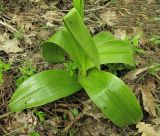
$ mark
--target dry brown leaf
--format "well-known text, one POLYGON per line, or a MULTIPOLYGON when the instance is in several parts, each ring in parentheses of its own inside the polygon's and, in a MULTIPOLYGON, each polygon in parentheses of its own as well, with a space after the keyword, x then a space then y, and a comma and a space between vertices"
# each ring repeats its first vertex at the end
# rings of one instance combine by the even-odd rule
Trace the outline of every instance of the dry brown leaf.
POLYGON ((13 53, 22 52, 23 50, 22 49, 18 47, 19 43, 19 41, 15 39, 10 40, 8 36, 5 34, 4 35, 0 35, 0 45, 1 43, 0 50, 6 51, 4 52, 9 53, 13 53))
POLYGON ((38 37, 43 40, 46 40, 48 37, 50 33, 48 33, 50 32, 46 30, 42 30, 38 33, 38 37))
POLYGON ((155 130, 157 131, 157 135, 158 133, 159 135, 160 136, 160 121, 160 117, 156 117, 158 118, 155 118, 151 120, 153 124, 154 122, 155 126, 155 130))
POLYGON ((106 10, 108 11, 103 12, 100 14, 100 18, 101 18, 103 22, 107 23, 108 26, 115 26, 117 24, 118 20, 118 16, 115 11, 110 10, 106 10))
POLYGON ((35 128, 38 122, 38 120, 34 115, 32 111, 28 111, 27 113, 22 112, 20 113, 16 113, 11 116, 13 116, 13 120, 10 121, 10 125, 6 126, 8 130, 12 129, 15 130, 22 135, 25 135, 29 133, 30 132, 34 131, 35 128))
POLYGON ((151 120, 157 127, 159 125, 160 127, 160 117, 158 117, 151 120))
POLYGON ((16 24, 18 28, 20 28, 23 32, 27 33, 31 33, 31 30, 32 32, 35 28, 35 26, 30 22, 32 21, 26 21, 22 15, 17 15, 15 14, 12 18, 12 22, 16 24))
POLYGON ((156 117, 156 100, 153 95, 152 92, 156 90, 155 89, 156 87, 154 82, 152 81, 148 81, 146 85, 142 85, 140 89, 141 89, 142 94, 143 104, 145 111, 147 112, 152 116, 156 117))
POLYGON ((152 4, 156 3, 156 0, 147 0, 148 4, 152 4))
POLYGON ((24 39, 26 44, 31 45, 32 44, 32 40, 31 39, 28 35, 24 35, 24 39))
POLYGON ((32 2, 37 3, 43 0, 29 0, 32 2))
POLYGON ((24 24, 23 29, 25 32, 30 33, 32 29, 33 31, 35 29, 35 27, 31 22, 27 22, 27 20, 24 24))
POLYGON ((121 0, 122 3, 126 5, 131 3, 135 1, 131 0, 121 0))
POLYGON ((63 20, 61 19, 64 14, 61 12, 59 12, 55 10, 53 11, 54 10, 50 11, 46 11, 46 13, 42 15, 42 16, 46 21, 51 23, 51 25, 53 21, 58 21, 58 22, 63 20))
POLYGON ((20 27, 22 29, 24 25, 24 23, 23 16, 14 14, 11 21, 17 25, 19 29, 20 27))
POLYGON ((53 25, 52 23, 48 21, 46 24, 47 27, 54 27, 54 23, 53 25))
POLYGON ((86 101, 83 103, 84 107, 82 112, 83 112, 84 115, 90 116, 94 118, 96 120, 100 120, 98 119, 104 118, 103 114, 102 114, 91 100, 87 100, 89 101, 86 101))
POLYGON ((142 136, 160 136, 156 131, 155 132, 154 126, 150 125, 152 124, 147 124, 144 122, 139 122, 136 126, 137 129, 138 127, 138 133, 142 133, 142 136))
POLYGON ((118 39, 124 40, 125 39, 127 34, 126 31, 119 28, 117 29, 115 29, 114 32, 114 36, 118 39))

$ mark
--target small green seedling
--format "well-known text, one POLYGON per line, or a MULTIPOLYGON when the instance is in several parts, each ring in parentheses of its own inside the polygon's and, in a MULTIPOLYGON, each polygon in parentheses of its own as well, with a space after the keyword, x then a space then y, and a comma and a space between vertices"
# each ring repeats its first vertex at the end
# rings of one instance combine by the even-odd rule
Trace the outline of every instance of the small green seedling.
POLYGON ((36 132, 30 132, 29 136, 41 136, 36 132))
POLYGON ((119 1, 117 0, 111 0, 112 5, 113 4, 115 4, 119 1))
POLYGON ((35 111, 35 113, 38 118, 40 122, 44 122, 45 121, 46 115, 44 112, 40 111, 35 111))
POLYGON ((79 129, 77 128, 71 128, 71 130, 69 132, 69 136, 75 136, 79 129))
POLYGON ((156 35, 153 35, 149 40, 151 44, 156 45, 160 45, 160 36, 156 35))
POLYGON ((70 110, 74 117, 76 117, 79 113, 78 109, 74 108, 72 109, 70 109, 70 110))
POLYGON ((160 113, 160 104, 158 104, 156 108, 158 113, 160 113))
POLYGON ((5 8, 4 5, 3 6, 0 2, 0 12, 3 12, 5 8))
POLYGON ((118 75, 117 71, 121 71, 126 69, 125 65, 123 64, 107 64, 108 70, 110 72, 114 74, 114 75, 118 75))
POLYGON ((68 119, 68 117, 66 113, 63 113, 63 119, 66 120, 68 119))
POLYGON ((160 21, 160 16, 156 16, 158 17, 154 17, 153 20, 156 21, 160 21))
MULTIPOLYGON (((132 91, 122 80, 111 73, 106 71, 101 71, 101 64, 117 63, 121 63, 126 64, 131 66, 135 66, 134 54, 135 52, 133 47, 130 42, 115 39, 113 35, 109 32, 101 32, 96 35, 92 37, 86 26, 85 26, 83 18, 84 14, 84 0, 73 0, 74 6, 63 19, 64 25, 61 29, 46 41, 42 44, 42 52, 43 56, 48 62, 53 63, 58 63, 63 62, 64 64, 66 52, 72 61, 73 61, 77 68, 73 74, 70 74, 70 70, 47 70, 34 75, 29 78, 20 85, 15 92, 11 98, 8 105, 9 109, 13 112, 22 111, 23 109, 30 108, 46 104, 55 101, 59 99, 70 95, 79 91, 83 89, 88 95, 91 99, 101 110, 105 116, 109 119, 115 124, 120 127, 124 127, 130 124, 134 124, 138 122, 142 119, 143 114, 139 104, 135 96, 132 91)), ((74 114, 78 114, 78 111, 74 110, 74 114)))
POLYGON ((28 63, 23 66, 19 68, 21 75, 16 81, 16 85, 17 87, 23 82, 29 78, 29 77, 34 75, 36 72, 36 68, 31 65, 31 64, 28 63))
POLYGON ((159 75, 158 77, 158 73, 160 70, 160 63, 156 63, 152 65, 152 68, 148 69, 148 73, 152 75, 153 75, 159 79, 160 79, 159 75))
POLYGON ((10 70, 10 64, 6 63, 4 63, 0 58, 0 84, 1 84, 4 82, 3 77, 3 72, 10 70))
POLYGON ((64 63, 64 66, 66 70, 70 71, 70 76, 73 76, 75 73, 78 67, 77 64, 71 61, 67 62, 69 63, 64 63))
POLYGON ((140 39, 142 36, 142 32, 139 32, 138 34, 134 36, 131 40, 131 44, 132 43, 134 47, 136 52, 139 53, 140 53, 144 54, 145 52, 143 49, 139 48, 139 43, 140 39))
POLYGON ((24 38, 24 35, 22 30, 20 28, 17 33, 16 31, 14 34, 14 37, 18 40, 20 40, 24 38))

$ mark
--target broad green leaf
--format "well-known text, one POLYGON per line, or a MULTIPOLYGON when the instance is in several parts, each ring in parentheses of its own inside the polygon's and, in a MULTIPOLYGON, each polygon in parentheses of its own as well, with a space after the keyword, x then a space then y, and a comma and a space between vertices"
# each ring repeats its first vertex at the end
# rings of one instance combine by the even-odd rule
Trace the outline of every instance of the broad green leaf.
POLYGON ((112 34, 113 33, 107 32, 102 31, 102 32, 99 33, 93 37, 93 39, 96 44, 96 46, 104 45, 106 42, 116 40, 112 34))
POLYGON ((67 29, 70 33, 77 43, 78 44, 82 47, 88 57, 92 60, 95 65, 99 68, 99 56, 98 51, 92 37, 86 27, 80 15, 76 9, 74 7, 63 19, 64 22, 66 27, 67 27, 67 29))
POLYGON ((84 0, 73 0, 74 8, 76 8, 79 13, 83 19, 84 13, 84 0))
MULTIPOLYGON (((50 62, 56 62, 58 57, 58 56, 64 58, 64 50, 69 54, 73 61, 74 61, 78 64, 79 68, 81 66, 84 72, 86 68, 86 59, 88 63, 87 66, 89 69, 95 65, 88 59, 83 50, 72 37, 68 31, 64 28, 62 28, 54 35, 45 42, 42 46, 42 51, 44 58, 50 62), (62 49, 58 48, 61 47, 62 49)), ((134 57, 134 50, 132 46, 129 42, 126 41, 116 40, 110 32, 102 32, 98 34, 93 38, 96 45, 99 53, 100 55, 100 64, 113 63, 121 63, 128 64, 132 66, 136 65, 135 64, 134 57)))
POLYGON ((76 41, 75 41, 67 30, 66 28, 62 28, 55 34, 51 37, 45 42, 43 43, 42 48, 42 52, 45 59, 50 62, 54 62, 55 60, 59 61, 55 58, 58 58, 58 54, 59 55, 64 57, 63 51, 61 51, 62 49, 67 52, 73 61, 80 67, 81 67, 82 71, 85 71, 86 69, 86 63, 87 57, 84 51, 81 46, 78 45, 76 41))
POLYGON ((63 58, 65 58, 64 45, 65 41, 64 43, 64 38, 63 34, 62 29, 60 30, 46 41, 42 44, 42 52, 44 59, 51 63, 55 63, 62 62, 66 59, 63 58))
POLYGON ((119 40, 115 40, 113 41, 109 41, 102 44, 97 45, 100 56, 100 62, 101 64, 110 63, 121 63, 128 64, 132 66, 135 66, 134 49, 130 43, 123 41, 119 40))
POLYGON ((64 50, 63 50, 56 45, 52 46, 51 45, 52 43, 48 41, 44 43, 42 47, 42 52, 44 59, 48 61, 50 63, 55 63, 64 62, 65 60, 65 54, 64 50))
POLYGON ((11 98, 11 99, 9 102, 9 107, 10 111, 15 112, 23 110, 23 109, 35 107, 45 104, 70 95, 78 91, 81 87, 77 80, 77 76, 75 75, 71 77, 69 71, 61 70, 48 70, 43 72, 42 72, 35 75, 31 77, 22 83, 15 92, 11 98))
POLYGON ((89 71, 89 72, 87 77, 79 77, 79 80, 81 84, 86 91, 87 93, 93 101, 111 121, 120 127, 125 127, 125 126, 130 124, 134 124, 141 120, 143 115, 139 104, 135 96, 129 87, 120 79, 111 73, 94 70, 89 71))
POLYGON ((135 62, 134 58, 135 52, 133 47, 131 43, 127 41, 120 40, 116 40, 113 35, 109 32, 100 32, 100 33, 93 37, 95 43, 97 47, 98 51, 100 55, 100 64, 113 63, 122 63, 127 64, 133 66, 135 66, 135 62))
MULTIPOLYGON (((134 49, 131 44, 132 43, 126 42, 128 41, 116 40, 110 40, 106 38, 107 39, 103 39, 105 40, 101 42, 96 39, 95 41, 100 57, 100 64, 115 63, 122 63, 127 64, 131 66, 135 66, 135 53, 134 49)), ((86 68, 90 68, 94 66, 93 63, 88 61, 88 67, 86 68)))

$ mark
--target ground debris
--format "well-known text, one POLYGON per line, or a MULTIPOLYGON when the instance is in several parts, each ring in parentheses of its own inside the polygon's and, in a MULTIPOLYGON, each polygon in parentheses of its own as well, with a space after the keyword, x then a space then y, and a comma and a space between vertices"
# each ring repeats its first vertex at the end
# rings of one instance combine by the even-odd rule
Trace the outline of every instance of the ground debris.
POLYGON ((109 26, 115 26, 117 24, 118 20, 118 16, 116 12, 111 10, 106 10, 108 11, 105 11, 100 14, 100 18, 103 20, 101 21, 105 23, 109 26))
POLYGON ((154 82, 155 81, 149 81, 145 84, 143 86, 142 84, 140 88, 142 95, 143 105, 146 112, 147 112, 152 116, 156 117, 157 116, 156 113, 156 107, 157 105, 155 97, 153 95, 154 90, 155 92, 156 86, 154 82))
POLYGON ((4 35, 0 35, 0 45, 1 43, 0 50, 6 51, 4 52, 9 53, 14 53, 21 52, 24 50, 22 48, 18 47, 19 43, 19 41, 18 40, 14 38, 15 39, 9 39, 9 36, 5 33, 4 35))
POLYGON ((94 118, 94 119, 98 121, 99 119, 104 118, 105 118, 102 113, 91 100, 87 100, 89 101, 84 102, 84 107, 82 113, 83 111, 83 114, 94 118))
POLYGON ((158 133, 155 131, 155 129, 153 125, 150 124, 147 124, 145 122, 140 122, 136 125, 136 128, 138 128, 138 133, 142 133, 142 136, 160 136, 160 133, 159 132, 158 133), (158 133, 159 133, 159 134, 158 133))
POLYGON ((25 113, 24 112, 12 114, 10 118, 11 118, 13 119, 9 121, 10 123, 11 124, 7 126, 7 124, 5 127, 7 131, 11 131, 7 134, 5 135, 26 135, 33 131, 34 131, 35 128, 38 122, 38 120, 34 115, 32 111, 27 111, 29 112, 25 113))

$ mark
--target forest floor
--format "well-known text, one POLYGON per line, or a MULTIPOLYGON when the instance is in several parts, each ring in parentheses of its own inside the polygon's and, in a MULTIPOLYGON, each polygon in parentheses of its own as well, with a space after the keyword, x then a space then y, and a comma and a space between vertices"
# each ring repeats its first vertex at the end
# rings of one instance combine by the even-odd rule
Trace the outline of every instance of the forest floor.
POLYGON ((3 71, 3 78, 4 82, 0 85, 0 136, 23 136, 27 135, 34 136, 40 135, 41 136, 121 136, 137 136, 141 135, 146 136, 160 136, 160 54, 160 0, 109 0, 86 0, 85 5, 85 22, 88 28, 93 35, 101 31, 109 31, 114 34, 114 36, 120 39, 124 39, 126 36, 132 38, 135 36, 140 36, 136 56, 136 69, 130 72, 126 72, 119 70, 115 67, 111 70, 120 73, 119 76, 131 87, 132 87, 140 103, 143 110, 144 116, 141 122, 122 129, 117 127, 107 119, 105 119, 99 109, 94 105, 85 92, 81 91, 71 96, 34 109, 29 109, 19 113, 10 113, 7 108, 8 101, 19 84, 26 78, 38 72, 48 69, 59 69, 63 68, 63 65, 55 65, 49 64, 42 58, 41 51, 41 43, 58 30, 63 25, 62 18, 72 7, 72 3, 71 0, 0 0, 0 59, 11 67, 3 71), (38 113, 46 114, 43 123, 34 111, 38 113))

